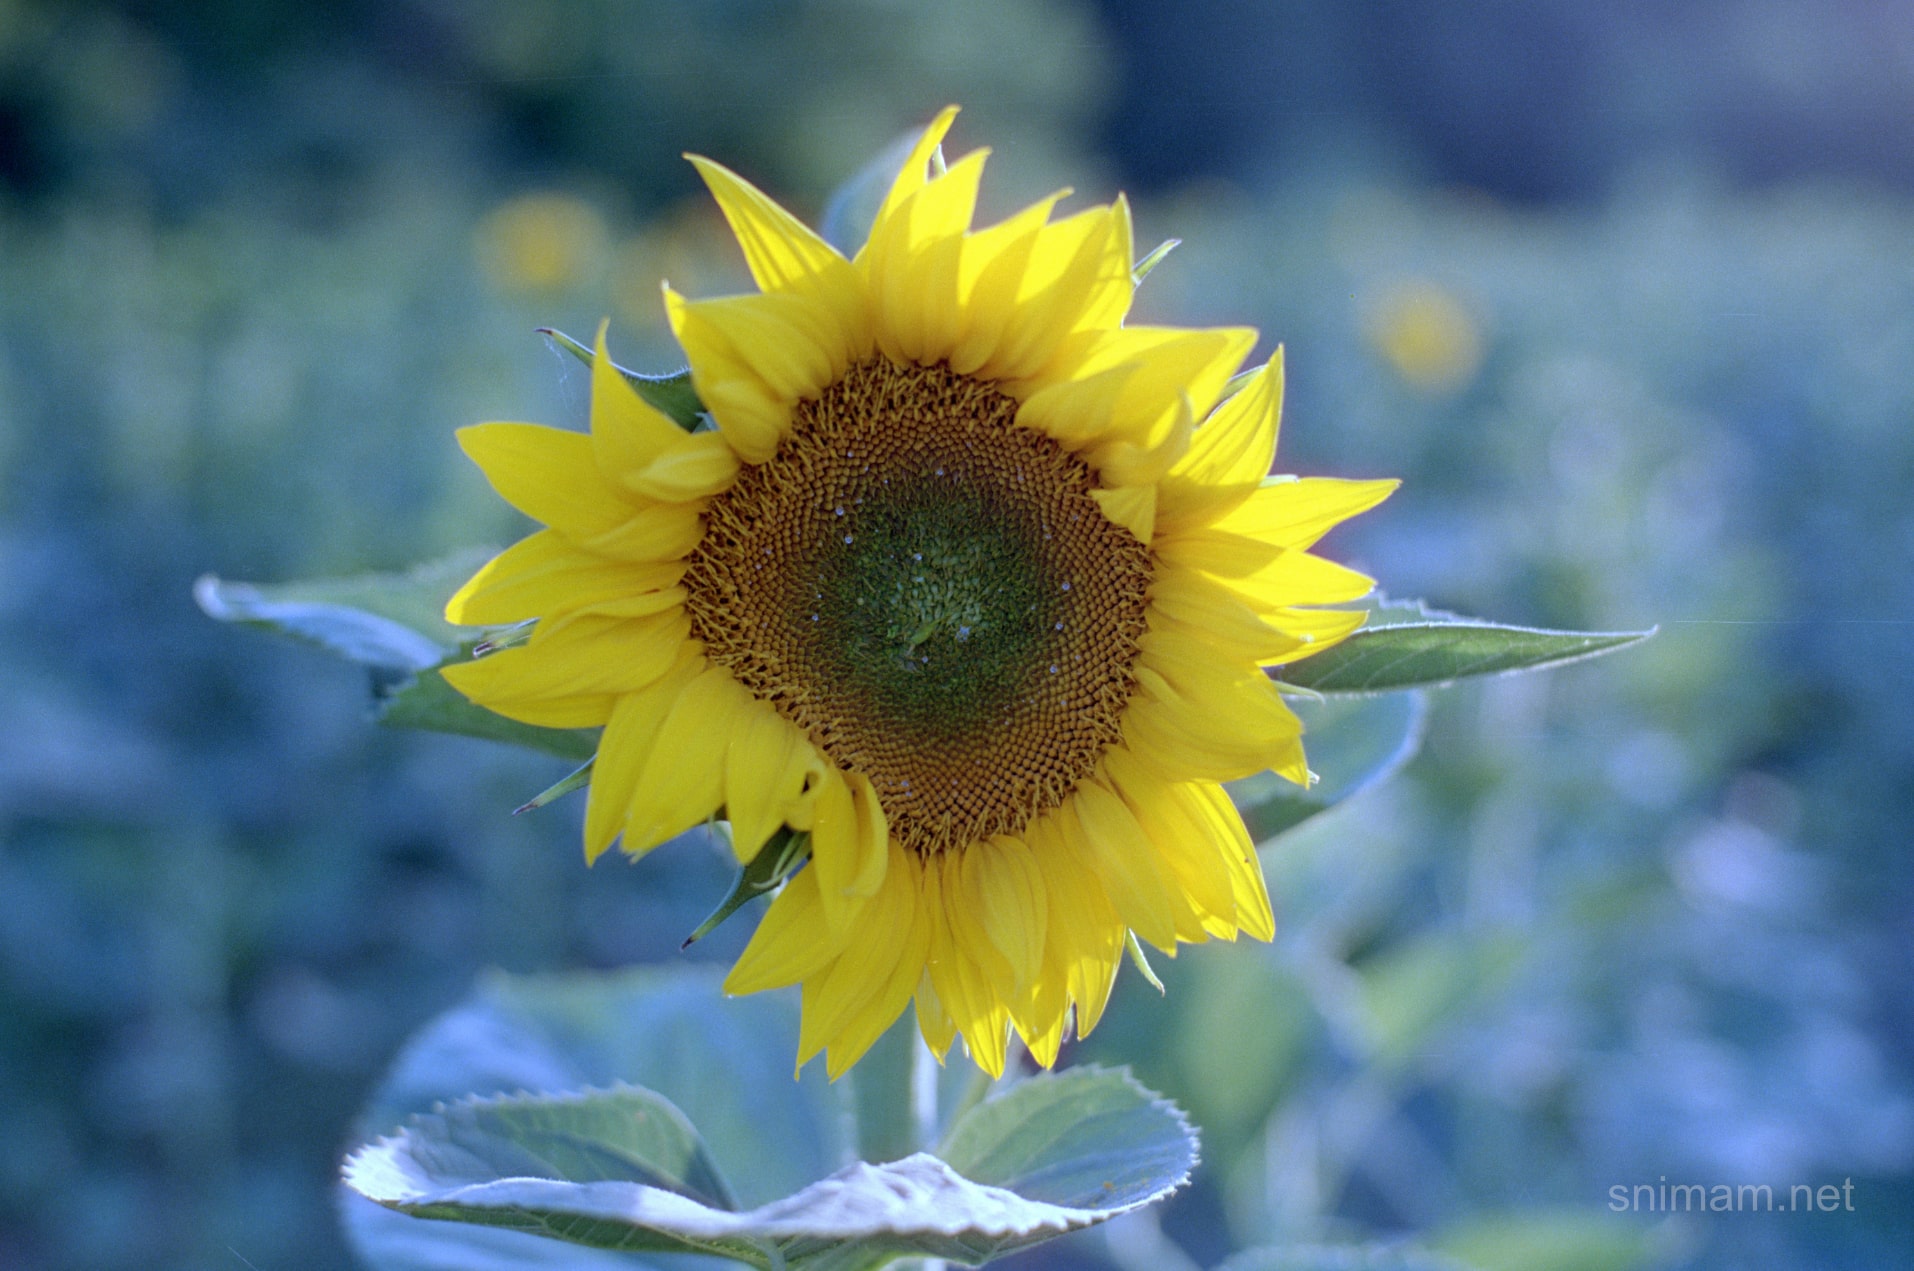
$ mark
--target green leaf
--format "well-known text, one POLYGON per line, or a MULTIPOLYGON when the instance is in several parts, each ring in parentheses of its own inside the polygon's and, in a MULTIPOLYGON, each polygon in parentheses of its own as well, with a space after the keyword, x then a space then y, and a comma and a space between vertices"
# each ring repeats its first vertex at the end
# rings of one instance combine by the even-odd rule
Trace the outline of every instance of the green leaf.
POLYGON ((383 671, 408 672, 432 667, 458 648, 470 632, 443 621, 445 601, 495 553, 489 549, 470 549, 402 573, 381 573, 336 579, 265 585, 226 581, 209 574, 196 581, 193 595, 204 612, 217 620, 259 626, 313 643, 345 658, 383 671))
MULTIPOLYGON (((369 1114, 370 1128, 398 1130, 353 1154, 346 1182, 386 1210, 354 1197, 345 1212, 359 1252, 374 1268, 440 1266, 502 1271, 515 1248, 538 1266, 539 1235, 634 1255, 699 1252, 810 1271, 859 1271, 910 1254, 978 1263, 1147 1204, 1183 1183, 1196 1158, 1195 1138, 1180 1112, 1121 1073, 1085 1069, 1032 1079, 958 1117, 939 1156, 918 1153, 884 1165, 856 1164, 764 1201, 766 1183, 812 1169, 823 1176, 845 1149, 837 1091, 815 1076, 794 1083, 783 1068, 795 1040, 796 1003, 782 995, 720 1000, 713 972, 646 968, 619 975, 489 979, 472 1001, 443 1018, 408 1046, 369 1114), (706 1150, 661 1095, 629 1087, 561 1096, 518 1095, 462 1101, 396 1125, 402 1113, 428 1108, 448 1088, 550 1087, 596 1077, 616 1067, 663 1089, 706 1130, 706 1150), (727 1202, 720 1167, 728 1169, 750 1210, 727 1202), (459 1220, 429 1226, 400 1215, 459 1220)), ((598 1267, 606 1253, 577 1250, 578 1265, 598 1267)))
MULTIPOLYGON (((706 414, 692 382, 689 368, 662 375, 646 375, 613 363, 614 367, 627 381, 644 401, 687 431, 697 431, 706 414)), ((554 328, 538 328, 537 331, 590 367, 596 362, 593 349, 554 328)))
MULTIPOLYGON (((737 1202, 694 1128, 679 1110, 652 1091, 630 1086, 556 1096, 538 1095, 470 1098, 415 1119, 407 1132, 417 1143, 433 1145, 424 1166, 440 1184, 482 1183, 503 1177, 563 1177, 577 1180, 622 1181, 668 1190, 709 1206, 732 1210, 737 1202)), ((401 1158, 373 1153, 371 1157, 389 1162, 401 1158)))
POLYGON ((798 1020, 797 994, 767 994, 728 999, 721 994, 722 968, 680 961, 667 967, 637 967, 617 972, 530 976, 489 973, 463 1003, 432 1021, 408 1042, 356 1125, 360 1140, 397 1131, 409 1116, 465 1096, 602 1087, 623 1081, 656 1091, 692 1119, 744 1205, 761 1205, 824 1176, 850 1157, 840 1089, 826 1081, 820 1064, 792 1079, 798 1020))
POLYGON ((1443 1254, 1401 1245, 1364 1244, 1360 1245, 1303 1245, 1258 1247, 1239 1252, 1218 1266, 1214 1271, 1477 1271, 1467 1264, 1443 1254))
POLYGON ((687 1119, 667 1101, 650 1091, 629 1087, 564 1095, 524 1095, 471 1099, 413 1119, 398 1135, 380 1139, 347 1159, 343 1180, 362 1195, 412 1216, 479 1223, 601 1247, 634 1251, 715 1253, 765 1265, 761 1251, 751 1243, 687 1228, 684 1214, 724 1214, 736 1208, 728 1188, 687 1119))
POLYGON ((1186 1181, 1197 1160, 1198 1138, 1179 1108, 1135 1082, 1126 1070, 1081 1068, 1025 1080, 956 1119, 938 1153, 969 1180, 1010 1190, 1029 1200, 1107 1216, 1146 1205, 1173 1192, 1186 1181))
POLYGON ((469 659, 477 645, 502 639, 498 633, 483 634, 444 622, 442 610, 453 593, 495 554, 491 549, 470 549, 408 571, 272 585, 226 582, 208 574, 195 584, 195 597, 202 609, 214 619, 263 627, 312 643, 373 670, 377 721, 388 726, 417 728, 521 745, 577 761, 588 760, 597 750, 597 730, 541 728, 511 720, 471 703, 442 678, 439 668, 469 659))
POLYGON ((1255 842, 1263 843, 1392 776, 1419 750, 1426 716, 1425 695, 1409 692, 1370 697, 1346 696, 1318 699, 1292 698, 1290 704, 1305 724, 1305 749, 1312 769, 1320 778, 1306 790, 1271 772, 1230 783, 1229 790, 1255 842))
POLYGON ((1326 651, 1278 669, 1280 682, 1324 694, 1365 694, 1441 685, 1463 678, 1507 673, 1567 663, 1611 652, 1645 640, 1656 632, 1564 632, 1516 627, 1463 618, 1410 604, 1382 602, 1373 608, 1370 624, 1326 651))
POLYGON ((596 754, 599 730, 547 728, 514 721, 471 702, 451 686, 440 673, 440 667, 468 660, 463 654, 421 671, 408 681, 381 691, 377 714, 378 722, 386 726, 414 728, 479 738, 523 746, 582 762, 596 754))
POLYGON ((411 1216, 483 1224, 621 1252, 718 1254, 761 1267, 866 1268, 909 1254, 977 1263, 1095 1223, 1149 1202, 1184 1181, 1194 1154, 1193 1137, 1177 1114, 1117 1074, 1089 1074, 1083 1079, 1037 1079, 1018 1089, 1063 1084, 1071 1089, 1064 1103, 1027 1099, 982 1164, 1016 1176, 1023 1189, 981 1184, 925 1152, 879 1166, 859 1161, 779 1201, 739 1213, 710 1190, 717 1179, 688 1125, 658 1096, 634 1089, 563 1096, 519 1096, 469 1102, 423 1117, 352 1155, 344 1168, 347 1185, 380 1204, 411 1216), (1037 1199, 1037 1192, 1067 1195, 1076 1205, 1037 1199))

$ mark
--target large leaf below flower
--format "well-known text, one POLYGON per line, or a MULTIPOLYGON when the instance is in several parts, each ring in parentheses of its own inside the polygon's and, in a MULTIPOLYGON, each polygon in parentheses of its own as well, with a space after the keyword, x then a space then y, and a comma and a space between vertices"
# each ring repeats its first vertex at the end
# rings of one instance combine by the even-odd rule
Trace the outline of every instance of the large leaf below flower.
POLYGON ((1383 603, 1374 606, 1367 626, 1328 650, 1281 668, 1278 677, 1287 684, 1325 694, 1367 694, 1441 685, 1464 678, 1501 674, 1558 665, 1608 653, 1648 639, 1655 630, 1628 632, 1575 632, 1534 629, 1491 623, 1424 608, 1419 603, 1383 603))
POLYGON ((944 1159, 922 1152, 880 1166, 858 1162, 770 1204, 739 1212, 722 1204, 721 1185, 660 1097, 632 1089, 559 1096, 521 1096, 471 1101, 413 1119, 400 1133, 371 1144, 347 1161, 347 1184, 386 1207, 414 1216, 489 1225, 627 1253, 712 1253, 758 1266, 860 1271, 899 1256, 930 1256, 974 1265, 1146 1205, 1182 1184, 1194 1162, 1196 1140, 1179 1112, 1120 1073, 1086 1070, 1032 1080, 974 1110, 954 1126, 943 1151, 978 1177, 968 1177, 944 1159))
MULTIPOLYGON (((409 1041, 354 1128, 359 1141, 400 1131, 410 1118, 465 1098, 635 1083, 659 1094, 696 1123, 699 1139, 743 1206, 760 1205, 800 1189, 850 1160, 844 1103, 845 1083, 830 1085, 817 1065, 794 1081, 789 1067, 798 1025, 794 995, 764 994, 730 1000, 720 996, 718 967, 679 965, 668 968, 642 967, 616 972, 537 976, 487 975, 466 1001, 434 1020, 409 1041)), ((546 1266, 574 1271, 690 1271, 733 1263, 680 1257, 663 1259, 585 1248, 495 1227, 423 1220, 381 1207, 342 1187, 341 1214, 359 1260, 373 1271, 507 1271, 546 1266)))
POLYGON ((944 1159, 974 1181, 1007 1188, 1028 1199, 1085 1210, 1128 1209, 1149 1203, 1180 1187, 1196 1164, 1197 1140, 1186 1118, 1176 1106, 1144 1088, 1123 1071, 1083 1068, 1025 1081, 962 1115, 951 1127, 938 1151, 944 1159))

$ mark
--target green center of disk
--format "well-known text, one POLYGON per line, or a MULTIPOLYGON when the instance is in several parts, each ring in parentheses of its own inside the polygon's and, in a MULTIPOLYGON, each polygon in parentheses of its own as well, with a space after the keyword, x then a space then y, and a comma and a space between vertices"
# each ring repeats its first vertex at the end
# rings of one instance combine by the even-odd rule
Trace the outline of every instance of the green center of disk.
POLYGON ((1041 532, 956 472, 935 468, 885 485, 841 519, 843 531, 818 558, 819 646, 842 681, 855 689, 875 718, 929 740, 970 732, 1001 719, 1013 704, 1020 686, 1055 660, 1060 592, 1041 554, 1041 532))

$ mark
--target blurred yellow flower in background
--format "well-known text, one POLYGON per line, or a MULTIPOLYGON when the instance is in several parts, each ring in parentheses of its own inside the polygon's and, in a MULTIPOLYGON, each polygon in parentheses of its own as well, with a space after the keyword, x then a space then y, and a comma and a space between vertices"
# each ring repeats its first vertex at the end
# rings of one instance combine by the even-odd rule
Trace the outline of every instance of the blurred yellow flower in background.
POLYGON ((666 310, 714 429, 686 432, 641 401, 597 340, 589 435, 509 422, 464 429, 461 444, 507 500, 548 527, 493 559, 451 600, 447 618, 468 626, 538 621, 529 640, 444 672, 471 700, 532 725, 603 728, 584 826, 588 859, 618 842, 633 856, 719 815, 742 863, 791 830, 808 836, 809 864, 785 883, 725 984, 734 993, 802 984, 800 1064, 821 1051, 839 1075, 914 1001, 922 1035, 941 1058, 959 1033, 982 1068, 1001 1073, 1011 1029, 1049 1066, 1070 1027, 1087 1034, 1103 1011, 1129 933, 1172 953, 1180 942, 1271 936, 1274 926, 1255 849, 1220 782, 1270 770, 1306 785, 1300 726, 1264 669, 1324 650, 1362 625, 1363 613, 1312 608, 1359 599, 1372 581, 1307 551, 1331 526, 1387 498, 1396 482, 1269 478, 1283 394, 1281 357, 1238 377, 1255 332, 1122 326, 1134 293, 1132 226, 1124 200, 1053 219, 1056 194, 987 229, 970 229, 985 152, 937 163, 953 109, 923 133, 851 261, 730 170, 696 158, 762 292, 692 301, 666 288, 666 310))
POLYGON ((1474 317, 1457 297, 1437 284, 1424 280, 1411 280, 1392 287, 1371 306, 1364 326, 1373 346, 1409 384, 1420 390, 1435 393, 1453 391, 1466 385, 1479 369, 1483 354, 1482 336, 1474 317))
POLYGON ((474 245, 482 270, 503 290, 525 292, 555 292, 579 285, 597 272, 606 241, 606 226, 600 214, 587 202, 566 194, 544 193, 514 197, 487 215, 475 230, 474 245))

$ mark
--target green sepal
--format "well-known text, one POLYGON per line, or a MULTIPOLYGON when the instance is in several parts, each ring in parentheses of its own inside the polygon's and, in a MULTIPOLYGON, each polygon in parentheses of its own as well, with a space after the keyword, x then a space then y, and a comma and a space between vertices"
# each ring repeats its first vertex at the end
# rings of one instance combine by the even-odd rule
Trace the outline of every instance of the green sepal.
POLYGON ((1154 971, 1134 931, 1125 931, 1126 949, 1129 959, 1146 981, 1161 995, 1166 995, 1166 989, 1161 979, 1154 971))
POLYGON ((595 755, 572 772, 527 802, 514 810, 514 816, 541 808, 566 794, 589 785, 595 760, 595 755))
MULTIPOLYGON (((643 400, 687 431, 698 431, 707 415, 692 383, 690 368, 663 375, 646 375, 612 364, 643 400)), ((537 332, 543 335, 590 367, 595 361, 594 350, 554 328, 538 328, 537 332)))
POLYGON ((682 943, 681 949, 687 948, 707 935, 749 901, 775 890, 808 859, 810 852, 810 834, 781 827, 750 861, 743 866, 729 894, 718 906, 682 943))
POLYGON ((1174 238, 1165 240, 1134 264, 1132 272, 1133 285, 1140 285, 1151 271, 1156 267, 1177 247, 1181 245, 1182 240, 1174 238))

